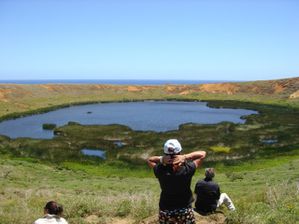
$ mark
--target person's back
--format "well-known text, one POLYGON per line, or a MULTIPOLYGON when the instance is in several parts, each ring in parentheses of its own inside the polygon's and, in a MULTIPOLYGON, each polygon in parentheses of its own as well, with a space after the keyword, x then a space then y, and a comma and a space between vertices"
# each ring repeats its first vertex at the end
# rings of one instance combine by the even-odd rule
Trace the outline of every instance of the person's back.
POLYGON ((35 221, 34 224, 67 224, 67 221, 63 218, 59 216, 55 215, 46 214, 43 218, 40 218, 35 221))
POLYGON ((198 182, 197 183, 195 187, 195 193, 197 196, 196 203, 195 201, 195 206, 196 210, 202 213, 210 213, 216 210, 219 198, 220 198, 220 190, 218 184, 212 181, 212 179, 206 178, 205 179, 198 182))
POLYGON ((235 210, 234 204, 226 193, 220 193, 220 189, 218 184, 212 181, 215 175, 214 170, 213 168, 207 168, 205 171, 205 179, 197 182, 197 183, 195 187, 195 194, 197 195, 195 205, 195 211, 203 215, 207 214, 212 213, 219 207, 223 204, 225 204, 228 209, 232 211, 235 210))
POLYGON ((196 169, 195 165, 193 161, 189 161, 182 165, 178 171, 174 171, 172 166, 160 164, 157 165, 154 169, 155 176, 159 179, 161 189, 161 193, 159 205, 162 210, 166 209, 169 210, 176 209, 189 206, 193 200, 192 192, 190 188, 192 177, 194 174, 196 169))

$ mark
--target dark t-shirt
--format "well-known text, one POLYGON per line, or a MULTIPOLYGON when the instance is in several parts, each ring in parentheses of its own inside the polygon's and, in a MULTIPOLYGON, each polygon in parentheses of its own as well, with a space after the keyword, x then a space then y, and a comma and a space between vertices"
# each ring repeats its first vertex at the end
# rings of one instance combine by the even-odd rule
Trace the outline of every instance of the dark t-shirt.
POLYGON ((195 163, 192 161, 187 161, 178 171, 174 172, 171 166, 166 166, 162 164, 157 164, 154 168, 154 172, 159 181, 161 189, 160 199, 159 206, 161 210, 172 210, 176 209, 183 208, 190 206, 193 201, 192 192, 190 188, 192 177, 195 173, 196 167, 195 163))
POLYGON ((195 187, 195 193, 197 196, 195 204, 196 210, 203 213, 207 213, 215 211, 217 207, 217 203, 220 197, 220 190, 219 185, 211 180, 207 179, 203 179, 205 180, 198 181, 195 187))

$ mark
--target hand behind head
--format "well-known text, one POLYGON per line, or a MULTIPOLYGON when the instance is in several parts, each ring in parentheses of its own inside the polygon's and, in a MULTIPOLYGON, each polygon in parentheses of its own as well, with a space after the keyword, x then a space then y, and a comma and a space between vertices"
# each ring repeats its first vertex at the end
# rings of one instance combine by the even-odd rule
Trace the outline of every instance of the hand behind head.
POLYGON ((181 155, 175 155, 173 158, 173 165, 183 166, 182 165, 184 164, 185 160, 185 156, 181 155))
POLYGON ((163 158, 163 163, 168 165, 172 165, 173 163, 173 159, 171 155, 164 155, 163 158))

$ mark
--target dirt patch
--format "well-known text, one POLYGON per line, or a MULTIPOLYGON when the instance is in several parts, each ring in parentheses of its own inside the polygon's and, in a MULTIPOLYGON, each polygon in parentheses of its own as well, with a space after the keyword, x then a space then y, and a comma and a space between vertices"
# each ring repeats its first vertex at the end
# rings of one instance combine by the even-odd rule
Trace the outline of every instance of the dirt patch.
POLYGON ((129 218, 122 218, 124 219, 118 218, 108 218, 102 219, 104 218, 99 217, 96 215, 90 215, 84 219, 86 223, 93 224, 104 224, 108 223, 119 224, 131 224, 135 221, 129 218))
POLYGON ((294 99, 295 98, 299 98, 299 90, 297 90, 297 91, 293 93, 288 97, 292 99, 293 98, 294 99))
POLYGON ((142 91, 142 89, 138 87, 134 86, 128 86, 127 90, 130 92, 137 92, 142 91))
POLYGON ((94 223, 98 223, 100 220, 98 216, 94 215, 91 215, 87 217, 86 216, 85 221, 88 223, 92 223, 90 224, 94 223))
POLYGON ((111 221, 111 223, 118 224, 131 224, 135 222, 131 219, 125 218, 127 219, 113 218, 111 221))
MULTIPOLYGON (((224 224, 226 219, 226 217, 221 213, 217 213, 206 216, 199 215, 198 213, 195 213, 196 224, 224 224)), ((140 224, 156 224, 160 223, 158 221, 157 215, 150 217, 140 222, 140 224)))
POLYGON ((128 92, 138 92, 150 90, 157 88, 158 87, 144 86, 128 86, 127 89, 128 92))
POLYGON ((284 91, 285 88, 286 87, 280 84, 276 83, 274 86, 274 93, 280 93, 284 91))
POLYGON ((204 84, 200 86, 200 91, 206 92, 209 93, 224 93, 230 95, 234 94, 238 92, 240 88, 237 84, 227 83, 221 83, 219 84, 204 84))
POLYGON ((193 92, 190 90, 186 90, 184 91, 179 93, 179 95, 187 95, 193 92))
POLYGON ((166 86, 166 90, 169 94, 170 93, 176 92, 176 87, 174 86, 166 86))

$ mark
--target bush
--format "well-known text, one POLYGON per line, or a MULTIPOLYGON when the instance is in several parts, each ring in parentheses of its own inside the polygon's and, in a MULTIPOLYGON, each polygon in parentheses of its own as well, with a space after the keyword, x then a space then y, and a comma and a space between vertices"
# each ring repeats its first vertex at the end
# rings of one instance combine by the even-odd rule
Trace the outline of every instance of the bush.
POLYGON ((42 128, 45 130, 54 130, 52 129, 56 128, 56 124, 48 123, 46 123, 42 125, 42 128))

